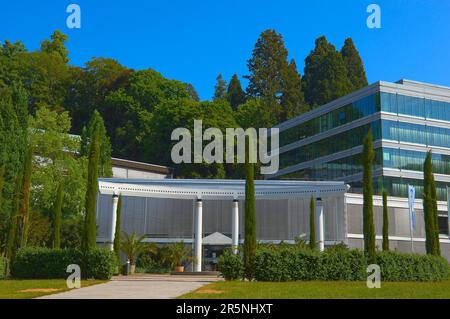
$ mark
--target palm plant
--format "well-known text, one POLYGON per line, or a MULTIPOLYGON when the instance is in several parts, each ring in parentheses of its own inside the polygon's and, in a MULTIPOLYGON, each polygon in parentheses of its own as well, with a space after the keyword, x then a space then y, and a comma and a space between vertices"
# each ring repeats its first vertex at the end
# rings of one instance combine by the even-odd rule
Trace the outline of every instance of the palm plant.
POLYGON ((180 267, 182 267, 185 262, 194 262, 196 258, 191 256, 192 252, 192 247, 186 246, 183 242, 179 242, 168 245, 164 251, 163 258, 166 263, 170 264, 171 268, 174 269, 180 267))
POLYGON ((143 242, 144 239, 148 237, 148 235, 143 235, 138 237, 135 231, 131 235, 125 232, 122 232, 122 238, 120 247, 121 251, 125 253, 130 261, 130 265, 133 270, 136 264, 137 258, 143 253, 147 252, 152 253, 156 252, 156 247, 154 244, 148 243, 143 242))

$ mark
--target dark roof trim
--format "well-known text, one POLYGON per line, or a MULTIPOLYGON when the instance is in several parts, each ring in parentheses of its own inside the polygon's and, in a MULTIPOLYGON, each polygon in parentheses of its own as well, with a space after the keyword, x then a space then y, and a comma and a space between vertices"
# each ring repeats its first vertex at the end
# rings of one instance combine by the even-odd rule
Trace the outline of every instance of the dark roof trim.
POLYGON ((135 169, 150 172, 169 175, 173 173, 173 168, 169 168, 169 167, 151 164, 122 159, 116 158, 112 158, 112 166, 114 167, 118 167, 130 169, 135 169))

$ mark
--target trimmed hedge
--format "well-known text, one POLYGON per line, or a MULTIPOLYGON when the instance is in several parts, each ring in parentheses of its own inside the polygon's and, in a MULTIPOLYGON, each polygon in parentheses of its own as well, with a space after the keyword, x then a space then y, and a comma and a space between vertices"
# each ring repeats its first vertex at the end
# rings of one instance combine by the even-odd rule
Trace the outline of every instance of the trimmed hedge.
POLYGON ((226 249, 220 256, 218 260, 218 268, 225 280, 236 280, 242 278, 244 274, 244 267, 243 258, 237 254, 233 254, 230 249, 226 249))
POLYGON ((365 270, 367 262, 363 253, 358 250, 332 250, 321 253, 317 251, 290 246, 285 246, 276 247, 265 247, 257 249, 255 260, 255 279, 259 281, 286 281, 309 280, 364 280, 366 275, 365 270))
MULTIPOLYGON (((301 280, 344 281, 365 281, 368 275, 367 270, 367 259, 362 251, 355 249, 327 249, 324 253, 293 245, 280 245, 278 246, 261 246, 257 248, 255 259, 255 279, 259 281, 297 281, 301 280)), ((450 279, 450 265, 444 258, 427 255, 409 254, 391 251, 377 252, 377 263, 381 269, 381 277, 383 281, 438 281, 450 279)), ((226 280, 233 280, 242 278, 241 267, 242 259, 241 255, 234 255, 227 253, 219 257, 219 269, 226 280)))
POLYGON ((83 278, 110 279, 114 272, 117 262, 114 252, 101 248, 97 248, 90 251, 88 255, 83 258, 83 254, 79 250, 71 249, 61 249, 39 248, 28 247, 19 249, 11 269, 12 276, 16 278, 33 279, 44 279, 67 278, 69 274, 66 271, 68 264, 79 264, 81 269, 81 274, 83 278))
POLYGON ((389 251, 382 251, 377 254, 377 263, 381 269, 381 278, 385 281, 440 281, 450 279, 450 269, 449 264, 445 258, 429 255, 408 254, 404 253, 389 251))

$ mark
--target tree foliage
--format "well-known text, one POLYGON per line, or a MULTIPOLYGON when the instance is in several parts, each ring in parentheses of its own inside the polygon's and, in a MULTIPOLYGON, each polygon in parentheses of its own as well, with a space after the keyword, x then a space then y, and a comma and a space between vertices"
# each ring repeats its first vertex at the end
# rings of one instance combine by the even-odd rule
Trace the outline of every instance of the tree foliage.
POLYGON ((236 111, 238 107, 242 104, 244 104, 246 100, 246 96, 245 93, 242 88, 241 83, 237 75, 238 74, 233 74, 233 75, 228 85, 227 92, 226 96, 229 103, 233 110, 236 111))
POLYGON ((309 247, 312 249, 316 249, 317 244, 316 241, 315 219, 316 215, 315 210, 315 203, 314 198, 315 197, 311 196, 310 201, 310 217, 309 215, 310 220, 310 224, 309 247))
POLYGON ((363 168, 363 224, 364 246, 365 252, 370 263, 374 263, 376 258, 375 253, 376 246, 375 237, 375 230, 373 212, 373 187, 372 170, 374 154, 371 129, 369 129, 368 133, 364 139, 363 146, 362 160, 363 168))
POLYGON ((382 243, 382 247, 383 251, 388 251, 389 249, 389 219, 388 215, 387 196, 387 191, 383 190, 382 194, 383 210, 383 221, 382 236, 383 236, 382 243))
POLYGON ((439 256, 440 254, 439 232, 436 189, 434 177, 432 170, 433 170, 432 163, 432 154, 430 150, 425 158, 424 167, 424 178, 423 205, 425 229, 425 236, 426 241, 425 243, 427 255, 428 254, 439 256))
POLYGON ((306 102, 313 108, 327 103, 351 92, 352 90, 351 83, 348 77, 348 73, 342 56, 335 48, 332 44, 328 42, 324 35, 315 40, 315 47, 305 59, 304 75, 302 81, 304 92, 306 102))
POLYGON ((341 54, 343 58, 345 66, 347 70, 347 75, 349 80, 351 84, 351 91, 355 91, 368 85, 368 83, 362 60, 351 38, 347 38, 344 43, 344 45, 341 50, 341 54))

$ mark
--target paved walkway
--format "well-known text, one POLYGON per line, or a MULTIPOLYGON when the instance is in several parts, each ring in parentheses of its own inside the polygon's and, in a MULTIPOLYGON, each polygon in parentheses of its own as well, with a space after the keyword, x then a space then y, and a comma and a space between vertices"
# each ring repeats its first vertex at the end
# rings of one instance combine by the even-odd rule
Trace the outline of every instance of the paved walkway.
POLYGON ((37 299, 166 299, 173 298, 197 289, 206 284, 223 279, 213 276, 199 276, 177 275, 173 276, 169 275, 138 275, 132 276, 113 277, 112 280, 106 283, 90 286, 85 288, 75 289, 65 292, 41 297, 37 299))

